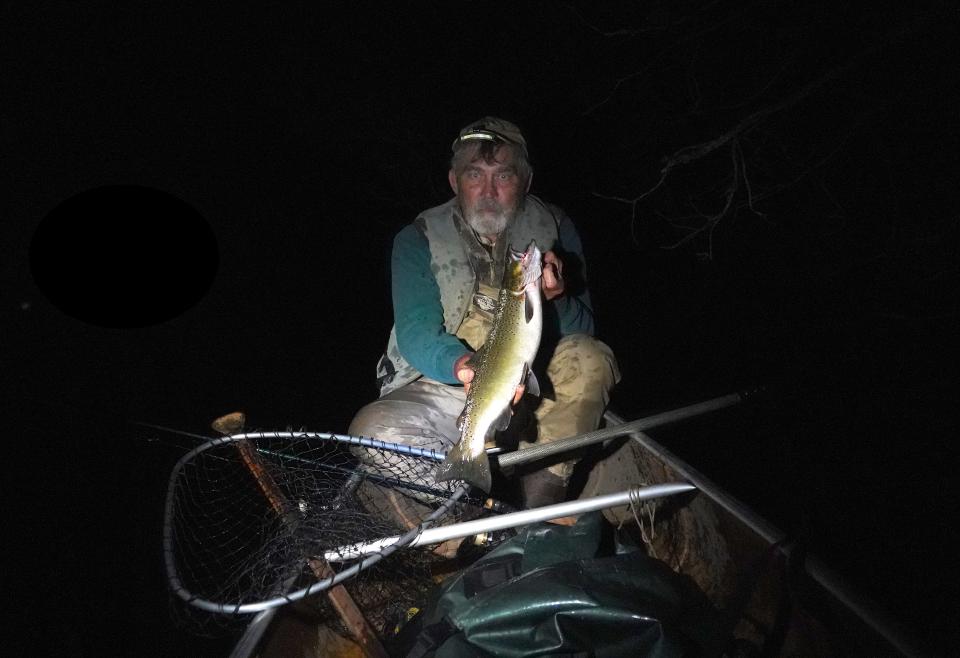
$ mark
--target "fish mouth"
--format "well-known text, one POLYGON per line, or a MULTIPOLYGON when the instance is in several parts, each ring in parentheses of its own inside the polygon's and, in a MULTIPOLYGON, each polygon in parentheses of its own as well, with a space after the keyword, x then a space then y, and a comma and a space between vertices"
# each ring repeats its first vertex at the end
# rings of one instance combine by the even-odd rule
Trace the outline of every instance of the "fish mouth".
POLYGON ((532 240, 524 251, 515 250, 511 246, 509 250, 513 260, 519 260, 521 265, 525 268, 530 266, 534 262, 541 260, 542 254, 534 240, 532 240))
POLYGON ((509 255, 511 263, 505 276, 503 286, 517 296, 522 293, 526 287, 540 278, 542 274, 542 255, 535 241, 531 240, 525 251, 518 251, 509 246, 509 255))
POLYGON ((531 241, 526 250, 521 254, 521 267, 525 270, 540 265, 542 261, 542 254, 535 241, 531 241))

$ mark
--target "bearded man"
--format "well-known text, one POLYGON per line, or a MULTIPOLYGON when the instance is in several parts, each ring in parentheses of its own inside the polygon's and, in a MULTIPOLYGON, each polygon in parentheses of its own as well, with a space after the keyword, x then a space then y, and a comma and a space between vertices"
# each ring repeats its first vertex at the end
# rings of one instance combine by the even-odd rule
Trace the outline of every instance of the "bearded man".
MULTIPOLYGON (((359 410, 348 433, 445 452, 460 439, 456 425, 473 372, 466 360, 482 346, 491 327, 509 247, 521 251, 533 240, 545 250, 541 288, 544 298, 544 333, 534 370, 546 395, 529 403, 533 413, 520 413, 529 396, 518 405, 509 429, 526 442, 557 440, 596 429, 620 374, 611 348, 594 337, 594 321, 586 280, 581 240, 570 218, 562 210, 529 194, 533 174, 524 137, 514 123, 488 116, 463 128, 454 142, 448 180, 455 197, 443 204, 425 211, 395 236, 391 261, 394 322, 386 350, 377 367, 380 398, 359 410)), ((519 475, 524 505, 534 507, 564 501, 573 463, 567 461, 519 475)), ((391 492, 389 503, 407 526, 426 515, 413 499, 404 501, 391 492)), ((522 399, 522 385, 513 404, 522 399)))

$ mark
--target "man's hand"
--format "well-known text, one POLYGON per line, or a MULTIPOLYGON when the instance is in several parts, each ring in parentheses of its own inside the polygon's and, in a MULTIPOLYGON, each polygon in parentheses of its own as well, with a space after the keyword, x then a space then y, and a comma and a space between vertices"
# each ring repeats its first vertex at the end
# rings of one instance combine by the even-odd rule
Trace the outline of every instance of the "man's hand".
MULTIPOLYGON (((469 393, 470 385, 474 377, 475 372, 472 366, 466 363, 474 354, 469 352, 458 358, 454 365, 454 369, 455 377, 463 384, 465 392, 469 393)), ((512 405, 516 405, 523 395, 525 391, 525 384, 521 383, 516 390, 512 405)))
POLYGON ((455 376, 464 386, 465 391, 469 393, 469 387, 474 375, 474 370, 471 366, 467 365, 467 361, 474 355, 471 351, 456 359, 454 366, 454 372, 455 376))
POLYGON ((563 265, 562 262, 553 251, 546 251, 543 256, 543 272, 541 280, 541 285, 544 296, 547 300, 551 300, 563 294, 565 289, 564 280, 562 274, 563 265))

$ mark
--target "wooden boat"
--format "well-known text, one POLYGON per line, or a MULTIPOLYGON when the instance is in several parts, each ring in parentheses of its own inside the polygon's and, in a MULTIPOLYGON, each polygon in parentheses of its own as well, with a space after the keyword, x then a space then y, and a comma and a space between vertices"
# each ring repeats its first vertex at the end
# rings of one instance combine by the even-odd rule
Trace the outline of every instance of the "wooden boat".
MULTIPOLYGON (((784 533, 649 436, 644 430, 737 404, 744 396, 733 394, 628 424, 613 412, 606 413, 604 432, 615 434, 623 428, 630 429, 623 439, 609 441, 590 471, 579 497, 584 499, 621 490, 639 484, 684 481, 697 486, 696 494, 670 499, 671 503, 657 506, 647 552, 693 580, 728 621, 733 646, 740 655, 801 656, 923 656, 918 644, 898 627, 875 603, 846 585, 827 565, 791 544, 784 533)), ((382 655, 380 646, 362 648, 337 621, 322 617, 302 603, 262 612, 250 624, 230 658, 320 657, 382 655)), ((612 524, 635 523, 634 513, 625 506, 603 511, 612 524)))

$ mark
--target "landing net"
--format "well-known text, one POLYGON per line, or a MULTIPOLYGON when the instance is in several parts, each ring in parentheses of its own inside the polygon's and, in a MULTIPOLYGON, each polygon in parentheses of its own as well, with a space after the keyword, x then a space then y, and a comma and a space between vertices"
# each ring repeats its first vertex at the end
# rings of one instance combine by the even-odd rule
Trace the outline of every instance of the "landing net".
POLYGON ((293 602, 324 591, 367 570, 392 553, 399 553, 378 572, 402 571, 399 588, 410 591, 411 579, 429 583, 429 564, 437 557, 428 549, 404 549, 429 525, 455 522, 480 515, 484 500, 470 496, 460 482, 435 483, 431 477, 443 453, 357 437, 311 432, 255 432, 213 439, 188 452, 176 464, 169 479, 164 518, 164 556, 169 586, 176 599, 196 610, 223 615, 246 615, 293 602), (317 557, 343 546, 400 534, 400 540, 373 555, 341 562, 317 557))

